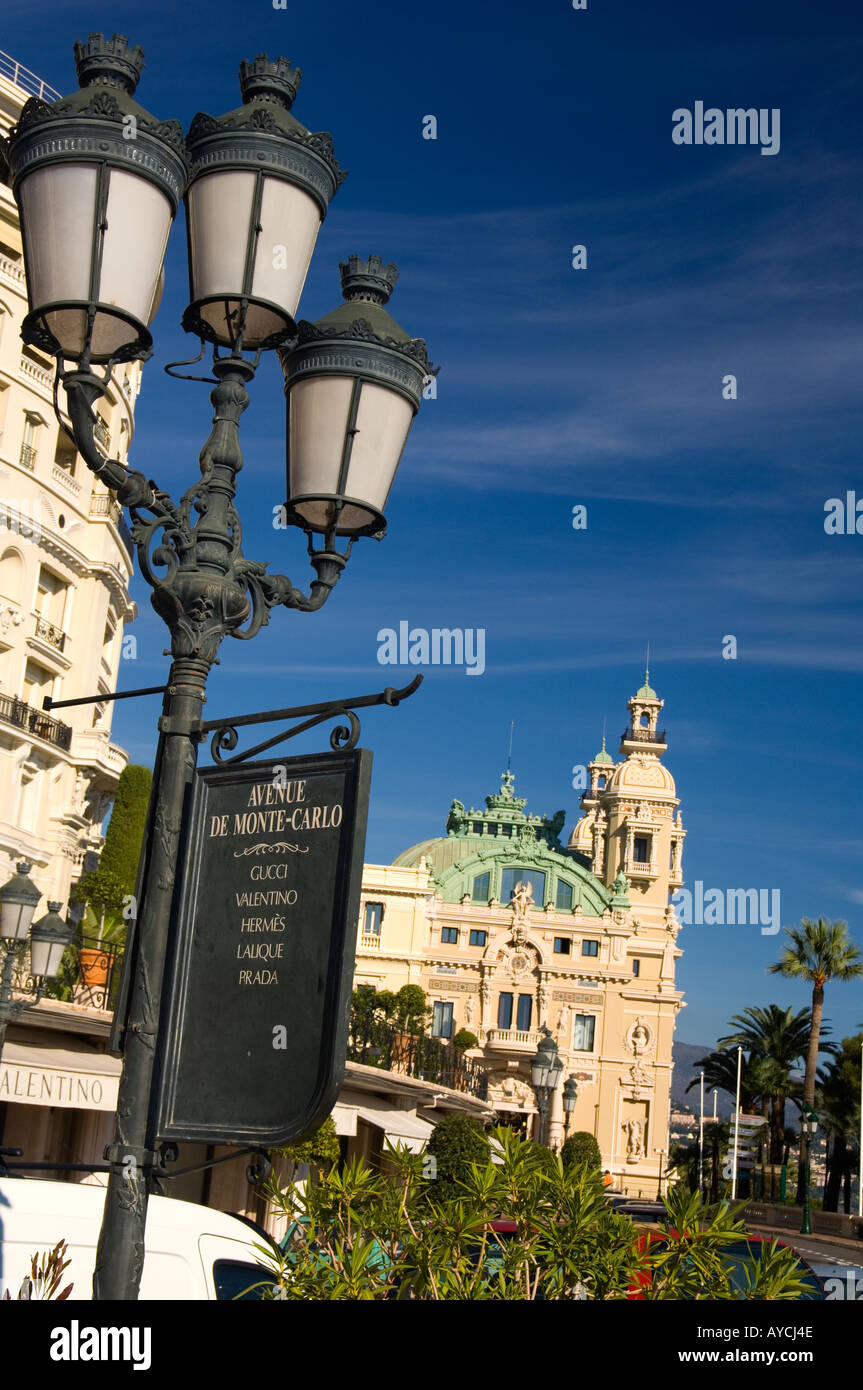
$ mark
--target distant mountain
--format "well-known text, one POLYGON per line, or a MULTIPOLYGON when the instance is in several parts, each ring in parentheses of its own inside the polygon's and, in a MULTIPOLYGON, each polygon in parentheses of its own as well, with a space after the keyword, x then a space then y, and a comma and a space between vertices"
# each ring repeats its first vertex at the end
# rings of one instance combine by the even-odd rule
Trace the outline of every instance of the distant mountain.
MULTIPOLYGON (((699 1070, 696 1063, 708 1055, 712 1048, 710 1044, 700 1046, 673 1041, 673 1069, 671 1090, 672 1110, 687 1110, 697 1115, 699 1109, 699 1088, 697 1084, 687 1092, 687 1087, 693 1079, 697 1082, 699 1070)), ((717 1093, 717 1114, 724 1119, 733 1112, 733 1098, 720 1089, 717 1093)), ((713 1099, 711 1090, 705 1085, 705 1115, 713 1115, 713 1099)))

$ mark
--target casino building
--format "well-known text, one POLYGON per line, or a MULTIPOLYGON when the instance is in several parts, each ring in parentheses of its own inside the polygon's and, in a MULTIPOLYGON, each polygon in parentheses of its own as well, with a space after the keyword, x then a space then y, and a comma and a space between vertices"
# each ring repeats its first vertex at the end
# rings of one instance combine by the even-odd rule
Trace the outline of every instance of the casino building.
MULTIPOLYGON (((616 1186, 635 1195, 657 1195, 666 1167, 673 1028, 683 999, 675 984, 678 927, 669 896, 682 885, 683 830, 674 780, 663 764, 667 738, 657 725, 663 704, 645 675, 645 682, 628 703, 629 719, 615 760, 603 746, 588 766, 580 816, 566 844, 561 841, 565 812, 549 818, 528 813, 509 770, 480 811, 453 800, 442 835, 407 848, 391 865, 366 865, 355 982, 394 991, 407 982, 420 985, 431 1002, 433 1033, 447 1039, 466 1029, 478 1040, 468 1054, 489 1072, 489 1099, 502 1119, 537 1135, 538 1108, 530 1080, 530 1060, 546 1027, 555 1038, 564 1064, 563 1077, 575 1076, 579 1092, 569 1128, 594 1133, 616 1186)), ((547 1117, 546 1141, 559 1146, 565 1135, 561 1085, 547 1117)))

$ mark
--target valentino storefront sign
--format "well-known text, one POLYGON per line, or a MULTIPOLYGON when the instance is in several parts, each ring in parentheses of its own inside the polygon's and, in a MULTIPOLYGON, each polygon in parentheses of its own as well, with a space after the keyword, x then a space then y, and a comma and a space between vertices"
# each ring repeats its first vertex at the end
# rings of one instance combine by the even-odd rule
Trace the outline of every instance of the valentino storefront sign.
POLYGON ((3 1061, 0 1065, 0 1102, 51 1107, 113 1111, 116 1107, 118 1088, 119 1066, 111 1057, 102 1059, 109 1070, 102 1072, 80 1067, 57 1065, 52 1060, 39 1058, 39 1050, 7 1044, 3 1061), (20 1060, 15 1054, 20 1050, 20 1060))
POLYGON ((358 751, 206 769, 196 774, 185 839, 175 956, 170 965, 168 1017, 161 1067, 159 1135, 161 1139, 284 1144, 320 1122, 332 1109, 344 1074, 372 754, 358 751))

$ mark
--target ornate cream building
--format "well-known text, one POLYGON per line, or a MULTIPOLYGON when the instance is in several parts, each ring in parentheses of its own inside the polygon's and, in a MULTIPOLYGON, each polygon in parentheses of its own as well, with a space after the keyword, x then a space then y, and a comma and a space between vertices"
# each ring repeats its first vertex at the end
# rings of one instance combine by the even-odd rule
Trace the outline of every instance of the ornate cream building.
MULTIPOLYGON (((617 763, 603 747, 590 764, 580 817, 565 847, 559 839, 566 815, 561 810, 551 819, 528 814, 508 771, 481 811, 452 802, 444 836, 414 845, 389 865, 366 865, 355 983, 395 990, 407 982, 422 986, 433 1009, 432 1032, 448 1038, 463 1028, 475 1034, 479 1045, 469 1052, 489 1069, 489 1097, 503 1120, 536 1130, 537 1105, 530 1081, 530 1061, 545 1026, 554 1034, 564 1065, 562 1076, 574 1075, 579 1093, 569 1129, 593 1132, 617 1187, 636 1195, 657 1195, 665 1171, 674 1024, 683 999, 675 984, 678 927, 669 898, 682 884, 683 831, 674 781, 662 762, 667 740, 656 724, 663 705, 645 674, 645 683, 628 703, 630 721, 621 739, 617 763)), ((565 1136, 561 1085, 549 1113, 547 1137, 557 1146, 565 1136)))
MULTIPOLYGON (((0 883, 6 880, 21 857, 33 863, 32 877, 46 899, 67 900, 70 884, 79 874, 86 852, 101 847, 100 826, 127 757, 109 738, 113 705, 85 705, 50 716, 43 712, 44 696, 59 700, 115 690, 120 657, 133 655, 134 639, 123 640, 123 625, 136 614, 127 592, 132 571, 130 538, 121 514, 105 488, 90 473, 53 413, 53 360, 22 343, 18 332, 27 308, 21 234, 15 200, 0 171, 0 883)), ((133 407, 140 383, 139 365, 118 369, 108 400, 99 404, 98 440, 105 454, 125 461, 133 425, 133 407)), ((0 54, 0 134, 6 135, 30 95, 51 101, 59 95, 5 54, 0 54)))

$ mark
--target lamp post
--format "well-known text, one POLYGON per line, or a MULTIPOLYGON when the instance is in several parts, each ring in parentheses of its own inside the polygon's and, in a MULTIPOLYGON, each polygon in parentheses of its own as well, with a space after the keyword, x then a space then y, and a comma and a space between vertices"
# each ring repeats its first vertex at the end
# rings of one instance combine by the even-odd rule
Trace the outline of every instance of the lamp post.
POLYGON ((800 1230, 800 1234, 811 1234, 810 1187, 810 1155, 811 1145, 817 1131, 818 1116, 808 1105, 804 1110, 801 1120, 801 1160, 803 1180, 803 1203, 802 1224, 800 1230))
POLYGON ((547 1114, 563 1069, 563 1062, 559 1055, 557 1044, 548 1028, 541 1027, 541 1036, 536 1054, 531 1059, 531 1081, 536 1094, 540 1118, 539 1142, 544 1143, 547 1126, 547 1114))
POLYGON ((185 138, 178 121, 158 121, 133 100, 144 57, 120 35, 74 45, 80 92, 51 104, 29 100, 3 151, 21 217, 29 306, 21 337, 56 357, 56 386, 65 389, 71 434, 88 467, 130 509, 133 542, 153 606, 168 627, 172 660, 163 703, 151 806, 153 830, 144 851, 114 1144, 107 1151, 110 1174, 94 1279, 94 1299, 135 1300, 140 1282, 148 1195, 156 1163, 154 1071, 184 802, 195 768, 207 679, 224 637, 251 640, 280 606, 308 613, 322 607, 342 574, 356 536, 385 534, 384 507, 430 368, 423 339, 411 338, 382 307, 398 275, 394 266, 353 256, 340 267, 347 303, 316 325, 293 318, 321 223, 343 179, 329 134, 309 132, 290 112, 302 75, 285 60, 260 55, 240 67, 242 105, 219 119, 199 112, 185 138), (153 351, 149 324, 159 304, 165 249, 172 221, 182 197, 186 202, 190 297, 182 325, 211 350, 212 381, 213 427, 199 456, 200 474, 177 503, 155 483, 98 451, 93 406, 107 392, 116 364, 147 359, 153 351), (286 521, 304 529, 314 576, 308 594, 243 555, 241 523, 233 501, 240 468, 239 423, 261 355, 279 350, 288 392, 286 521))
POLYGON ((5 953, 0 982, 0 1059, 4 1048, 8 1023, 36 1005, 43 997, 48 980, 56 976, 64 953, 74 933, 74 927, 59 916, 60 902, 49 902, 49 913, 31 926, 41 894, 29 876, 32 865, 23 861, 17 865, 17 872, 0 890, 0 938, 5 953), (34 982, 31 988, 24 989, 13 985, 16 955, 19 947, 30 940, 30 977, 34 982))
POLYGON ((564 1127, 565 1141, 568 1136, 571 1118, 577 1102, 578 1092, 577 1082, 574 1075, 570 1074, 563 1086, 562 1096, 564 1113, 564 1127))

